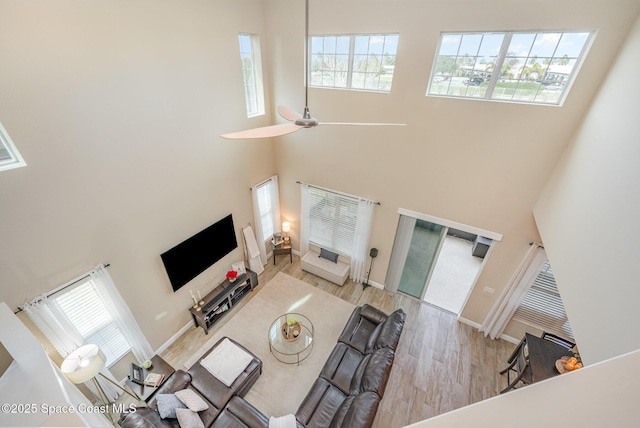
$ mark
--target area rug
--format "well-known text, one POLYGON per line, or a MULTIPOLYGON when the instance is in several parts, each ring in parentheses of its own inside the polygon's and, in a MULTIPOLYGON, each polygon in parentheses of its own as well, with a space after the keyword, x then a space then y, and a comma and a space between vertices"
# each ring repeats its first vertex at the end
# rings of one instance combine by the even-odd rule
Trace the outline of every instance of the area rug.
POLYGON ((335 345, 338 338, 355 307, 350 303, 283 273, 279 272, 276 276, 260 289, 257 294, 216 332, 211 332, 211 338, 184 364, 188 369, 223 336, 228 336, 247 348, 263 361, 263 372, 244 398, 267 416, 281 416, 295 412, 311 387, 335 345), (314 340, 312 352, 300 365, 281 363, 270 353, 268 341, 268 330, 274 319, 287 312, 297 312, 309 318, 314 326, 314 340))

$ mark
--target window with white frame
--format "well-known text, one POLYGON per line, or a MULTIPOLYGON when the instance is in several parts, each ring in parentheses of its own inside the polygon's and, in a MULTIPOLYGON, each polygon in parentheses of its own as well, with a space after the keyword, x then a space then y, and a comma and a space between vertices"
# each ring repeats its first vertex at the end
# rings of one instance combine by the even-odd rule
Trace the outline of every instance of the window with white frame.
POLYGON ((105 355, 107 360, 107 366, 112 365, 129 352, 131 348, 125 337, 120 330, 114 319, 105 306, 96 289, 97 285, 93 279, 89 278, 69 289, 55 298, 56 303, 69 320, 83 337, 86 343, 90 343, 98 345, 105 355))
POLYGON ((263 241, 270 239, 274 233, 274 218, 273 193, 274 191, 272 179, 269 179, 256 187, 257 194, 258 208, 260 216, 263 236, 263 241))
POLYGON ((573 333, 567 315, 556 284, 554 275, 548 260, 542 265, 542 267, 532 284, 523 297, 512 318, 512 319, 550 333, 566 338, 573 339, 573 333))
POLYGON ((319 87, 354 89, 385 92, 390 92, 394 73, 399 35, 395 34, 372 34, 368 35, 335 35, 311 36, 310 47, 311 60, 310 67, 310 86, 319 87))
POLYGON ((0 171, 12 169, 26 166, 26 163, 18 151, 2 124, 0 122, 0 171))
POLYGON ((565 98, 593 39, 594 31, 540 31, 538 32, 468 32, 442 33, 432 70, 427 95, 456 97, 553 105, 561 105, 565 98))
POLYGON ((316 245, 349 257, 352 255, 358 210, 359 199, 327 190, 309 186, 309 242, 316 245))
POLYGON ((249 117, 253 117, 265 114, 265 107, 263 83, 262 72, 260 43, 260 39, 258 35, 254 35, 241 33, 239 36, 240 55, 242 63, 242 67, 247 115, 249 117))

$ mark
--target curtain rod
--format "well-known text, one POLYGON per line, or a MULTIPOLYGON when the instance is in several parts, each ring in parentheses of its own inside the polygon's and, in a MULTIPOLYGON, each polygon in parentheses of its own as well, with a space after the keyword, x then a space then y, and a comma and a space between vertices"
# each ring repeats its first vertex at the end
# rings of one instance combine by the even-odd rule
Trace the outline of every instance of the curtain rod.
POLYGON ((347 193, 341 192, 311 184, 302 182, 300 181, 296 181, 297 184, 306 184, 311 187, 323 190, 332 193, 339 195, 350 197, 356 199, 368 201, 370 201, 377 205, 381 205, 381 203, 373 200, 353 195, 347 193))
POLYGON ((253 190, 253 189, 258 187, 272 180, 275 175, 266 179, 261 182, 260 182, 255 185, 250 187, 249 190, 253 190))
MULTIPOLYGON (((111 265, 107 263, 108 264, 102 264, 93 269, 87 273, 82 275, 59 287, 34 299, 30 300, 30 302, 43 296, 45 297, 49 297, 58 293, 69 287, 70 287, 87 278, 90 277, 91 273, 98 268, 103 267, 107 268, 111 265)), ((14 315, 24 310, 23 309, 24 305, 20 305, 14 315)))

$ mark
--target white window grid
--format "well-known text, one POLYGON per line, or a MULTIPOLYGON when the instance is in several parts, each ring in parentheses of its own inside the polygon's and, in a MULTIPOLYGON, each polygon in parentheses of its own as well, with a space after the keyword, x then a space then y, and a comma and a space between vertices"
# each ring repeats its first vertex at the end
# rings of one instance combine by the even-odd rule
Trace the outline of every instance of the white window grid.
POLYGON ((27 165, 17 149, 3 125, 0 122, 0 171, 8 170, 25 166, 27 165))
POLYGON ((364 35, 318 35, 310 37, 310 67, 311 73, 309 85, 315 87, 353 89, 383 92, 390 92, 394 73, 399 38, 399 34, 368 34, 364 35))
POLYGON ((273 206, 272 205, 272 180, 270 179, 265 182, 257 186, 257 193, 258 207, 260 214, 263 236, 263 241, 266 241, 272 237, 274 233, 273 206))
POLYGON ((432 70, 427 95, 549 105, 562 105, 593 40, 594 31, 586 30, 573 31, 474 32, 442 33, 432 70))
POLYGON ((242 63, 242 68, 245 96, 247 115, 249 118, 265 114, 265 105, 261 58, 260 39, 258 35, 240 33, 238 37, 240 50, 240 56, 242 63))

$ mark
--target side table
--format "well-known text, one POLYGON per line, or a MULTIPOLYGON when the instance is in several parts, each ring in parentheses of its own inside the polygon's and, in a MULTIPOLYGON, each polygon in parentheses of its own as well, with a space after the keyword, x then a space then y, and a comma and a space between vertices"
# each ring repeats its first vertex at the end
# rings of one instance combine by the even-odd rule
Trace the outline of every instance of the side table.
POLYGON ((127 379, 126 383, 129 387, 138 397, 142 401, 148 402, 159 388, 165 382, 175 373, 175 369, 158 355, 156 355, 151 358, 152 365, 149 369, 143 368, 143 379, 150 373, 155 373, 164 374, 164 377, 161 383, 156 387, 137 384, 130 379, 127 379))
POLYGON ((276 255, 283 255, 289 254, 290 256, 290 261, 292 264, 292 247, 290 243, 291 242, 287 243, 283 242, 275 246, 273 242, 271 243, 273 254, 274 266, 276 263, 276 255))

